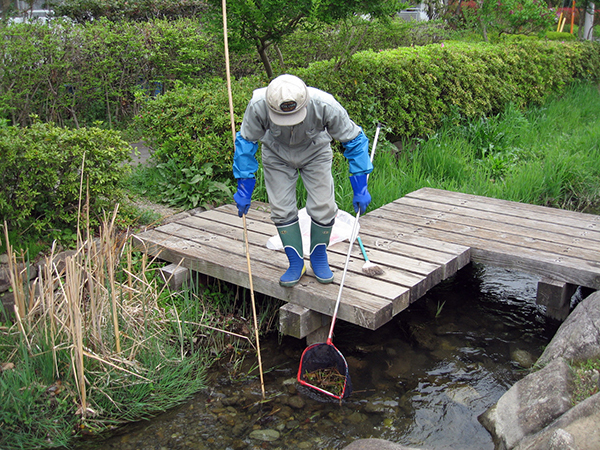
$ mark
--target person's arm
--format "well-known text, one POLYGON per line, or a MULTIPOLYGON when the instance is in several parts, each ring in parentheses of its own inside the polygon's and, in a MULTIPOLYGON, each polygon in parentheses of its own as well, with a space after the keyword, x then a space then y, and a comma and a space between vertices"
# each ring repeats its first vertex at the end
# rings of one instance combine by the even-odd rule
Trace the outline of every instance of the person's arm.
POLYGON ((364 214, 368 206, 371 201, 371 197, 367 187, 368 174, 372 172, 373 166, 370 160, 369 151, 369 141, 362 129, 351 120, 346 110, 329 93, 321 97, 325 100, 321 104, 321 109, 325 125, 332 138, 339 140, 344 148, 344 155, 349 163, 350 181, 354 192, 353 201, 355 212, 364 214))
POLYGON ((254 178, 254 175, 258 168, 258 162, 256 158, 256 154, 258 149, 258 142, 246 140, 241 134, 241 132, 236 132, 235 149, 233 160, 233 174, 236 179, 247 178, 254 178))
POLYGON ((344 155, 349 163, 349 172, 353 175, 366 175, 372 172, 373 168, 370 158, 368 148, 370 142, 360 127, 360 133, 353 139, 346 142, 342 142, 342 146, 344 147, 344 155))
POLYGON ((358 136, 351 140, 346 142, 341 142, 344 149, 344 155, 349 163, 350 180, 353 191, 353 206, 356 213, 364 214, 371 201, 371 197, 367 186, 368 176, 373 170, 373 166, 368 152, 369 143, 368 139, 361 128, 358 136))
POLYGON ((251 202, 252 194, 256 183, 255 174, 258 168, 258 162, 256 158, 256 154, 258 147, 258 142, 249 141, 243 138, 240 132, 236 133, 235 150, 233 160, 233 172, 234 176, 237 180, 237 191, 233 197, 238 209, 238 214, 240 218, 248 212, 251 202))

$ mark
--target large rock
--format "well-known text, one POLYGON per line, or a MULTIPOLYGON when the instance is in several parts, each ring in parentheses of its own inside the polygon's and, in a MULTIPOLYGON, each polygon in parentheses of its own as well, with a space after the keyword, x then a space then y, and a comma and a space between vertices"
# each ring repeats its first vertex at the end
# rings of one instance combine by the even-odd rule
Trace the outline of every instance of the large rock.
MULTIPOLYGON (((21 263, 17 263, 17 270, 21 273, 21 277, 25 280, 31 280, 37 277, 37 267, 33 265, 21 263)), ((8 265, 4 266, 0 266, 0 293, 8 291, 11 288, 10 273, 8 269, 8 265)))
POLYGON ((568 317, 559 329, 536 363, 539 367, 547 364, 551 361, 561 357, 569 361, 573 361, 577 362, 600 357, 600 292, 593 293, 581 302, 568 317))
POLYGON ((526 438, 521 441, 515 449, 519 450, 600 450, 600 392, 578 404, 540 432, 526 438))
POLYGON ((479 417, 480 422, 491 434, 497 450, 513 449, 524 437, 537 433, 571 408, 574 385, 573 374, 564 359, 557 359, 539 371, 529 375, 516 383, 500 398, 498 402, 479 417))
POLYGON ((419 450, 414 448, 405 446, 388 441, 380 439, 368 438, 370 439, 360 439, 351 443, 347 446, 341 450, 419 450))

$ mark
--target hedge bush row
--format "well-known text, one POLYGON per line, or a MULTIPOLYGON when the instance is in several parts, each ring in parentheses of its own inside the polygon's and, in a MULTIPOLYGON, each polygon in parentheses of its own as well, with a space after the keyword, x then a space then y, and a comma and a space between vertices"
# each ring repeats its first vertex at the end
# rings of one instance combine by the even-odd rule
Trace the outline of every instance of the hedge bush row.
POLYGON ((395 136, 424 136, 438 128, 446 117, 471 118, 500 113, 509 103, 519 107, 540 103, 551 93, 559 91, 567 84, 579 79, 598 80, 600 76, 600 46, 596 43, 568 43, 524 40, 500 45, 486 44, 445 43, 415 48, 403 48, 382 52, 364 52, 357 55, 336 74, 330 74, 331 62, 314 63, 308 70, 298 70, 297 74, 311 84, 333 93, 359 123, 366 127, 378 121, 384 122, 395 136))
MULTIPOLYGON (((308 67, 289 71, 304 79, 306 83, 332 93, 346 108, 353 119, 366 130, 373 129, 376 122, 383 122, 388 133, 397 137, 421 137, 433 132, 446 120, 458 121, 498 113, 510 104, 520 107, 540 103, 550 94, 559 91, 574 80, 598 80, 600 76, 600 45, 596 43, 570 43, 524 40, 499 45, 485 44, 446 43, 376 52, 366 51, 354 55, 349 62, 335 72, 335 61, 315 62, 308 67)), ((138 120, 156 150, 158 160, 174 159, 183 163, 212 161, 225 172, 230 172, 233 150, 225 81, 217 80, 200 87, 181 87, 146 103, 138 120)), ((267 84, 261 77, 248 77, 233 83, 235 119, 237 131, 253 89, 267 84)))
POLYGON ((37 114, 42 120, 74 126, 90 125, 98 119, 112 125, 129 118, 135 113, 134 93, 139 92, 151 96, 171 86, 177 80, 190 84, 214 72, 215 59, 213 43, 202 33, 197 22, 183 19, 172 22, 161 20, 146 22, 111 22, 104 19, 80 25, 62 21, 5 25, 0 24, 0 52, 3 62, 0 72, 0 117, 10 120, 11 124, 27 125, 31 114, 37 114))
POLYGON ((176 19, 182 17, 190 17, 201 14, 207 10, 207 4, 202 0, 179 0, 175 2, 171 0, 138 0, 134 1, 124 0, 49 0, 49 4, 58 17, 66 16, 78 22, 96 20, 101 17, 116 21, 123 20, 145 21, 155 19, 176 19))
POLYGON ((95 127, 76 129, 63 128, 50 123, 36 122, 28 127, 0 126, 0 213, 0 217, 7 223, 10 230, 24 231, 30 227, 40 232, 52 234, 53 230, 59 234, 69 228, 73 234, 78 217, 82 224, 86 223, 86 207, 89 207, 91 225, 97 224, 104 208, 110 210, 123 194, 118 185, 124 175, 128 173, 131 148, 116 131, 104 130, 95 127), (81 192, 81 207, 82 217, 78 216, 81 192), (85 199, 89 191, 89 200, 85 199))
MULTIPOLYGON (((44 120, 75 127, 90 125, 99 119, 110 126, 129 121, 137 112, 136 95, 150 97, 169 90, 178 82, 196 85, 214 77, 225 78, 225 68, 222 36, 210 36, 198 19, 181 19, 173 20, 155 19, 139 22, 100 20, 78 24, 57 19, 49 23, 0 24, 0 118, 8 119, 12 124, 29 125, 31 113, 44 120)), ((274 47, 269 50, 275 71, 282 72, 291 67, 304 67, 314 61, 338 57, 338 62, 355 50, 437 42, 447 33, 441 24, 408 24, 402 20, 388 23, 362 21, 358 27, 317 25, 288 37, 279 47, 283 56, 283 67, 274 47)), ((237 78, 264 72, 256 52, 230 51, 231 74, 237 78)), ((129 2, 134 9, 140 5, 129 2)), ((198 2, 190 0, 190 6, 198 2)))

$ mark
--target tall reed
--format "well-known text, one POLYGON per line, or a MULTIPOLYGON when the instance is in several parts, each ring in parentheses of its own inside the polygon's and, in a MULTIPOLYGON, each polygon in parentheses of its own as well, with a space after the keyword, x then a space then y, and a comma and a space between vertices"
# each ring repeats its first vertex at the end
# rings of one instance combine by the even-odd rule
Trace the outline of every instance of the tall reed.
MULTIPOLYGON (((15 298, 14 313, 15 323, 0 334, 0 362, 14 364, 14 369, 0 374, 0 392, 0 422, 5 424, 0 435, 0 448, 27 448, 26 442, 37 442, 41 448, 64 444, 82 431, 96 432, 111 424, 138 419, 173 406, 202 387, 208 351, 189 349, 185 355, 174 349, 171 323, 191 319, 174 315, 158 305, 159 297, 171 295, 159 286, 145 254, 135 273, 132 254, 134 250, 128 237, 117 232, 115 225, 116 207, 114 213, 105 219, 96 239, 88 228, 85 240, 80 238, 76 249, 59 254, 54 246, 38 265, 38 276, 30 284, 26 271, 34 264, 23 259, 21 265, 9 243, 11 283, 15 298), (17 413, 19 405, 33 398, 32 411, 17 413), (63 427, 55 427, 47 420, 32 420, 36 415, 51 418, 63 427), (165 392, 156 395, 157 388, 165 392)), ((195 327, 189 334, 197 333, 199 327, 195 327)))

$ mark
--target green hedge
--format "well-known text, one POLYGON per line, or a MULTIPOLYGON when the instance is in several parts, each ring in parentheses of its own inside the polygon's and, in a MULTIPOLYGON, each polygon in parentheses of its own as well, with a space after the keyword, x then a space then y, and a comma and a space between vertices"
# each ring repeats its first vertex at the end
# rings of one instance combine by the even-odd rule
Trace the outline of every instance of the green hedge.
MULTIPOLYGON (((75 127, 92 125, 99 120, 113 126, 118 123, 128 122, 137 112, 136 95, 152 96, 169 90, 178 82, 194 86, 214 77, 226 77, 222 36, 210 36, 199 19, 153 20, 139 22, 113 21, 104 19, 78 24, 57 19, 47 23, 40 22, 9 25, 0 21, 0 54, 4 56, 0 69, 0 117, 9 120, 14 125, 29 125, 32 113, 44 120, 75 127)), ((306 67, 312 62, 336 57, 342 63, 353 50, 423 44, 442 39, 448 33, 440 23, 413 24, 399 20, 386 23, 375 21, 359 21, 353 26, 342 24, 313 26, 310 30, 300 30, 279 45, 283 58, 283 68, 274 45, 268 51, 275 71, 282 72, 292 67, 306 67)), ((230 50, 230 73, 237 78, 263 73, 264 69, 256 50, 230 50)), ((141 11, 138 3, 122 2, 124 6, 141 11)), ((85 8, 80 0, 63 5, 85 8)), ((190 6, 198 3, 191 0, 190 6)))
POLYGON ((215 53, 218 49, 202 32, 199 22, 180 18, 176 21, 156 20, 145 22, 113 22, 103 19, 81 25, 59 20, 48 23, 0 24, 0 54, 4 58, 0 73, 0 117, 9 120, 12 125, 28 125, 32 114, 38 115, 42 121, 52 121, 61 125, 79 126, 90 125, 100 119, 112 126, 119 121, 128 120, 136 113, 134 97, 137 92, 151 96, 170 87, 177 81, 191 84, 215 71, 215 53))
MULTIPOLYGON (((89 188, 89 208, 92 224, 97 224, 104 208, 112 209, 114 204, 122 195, 119 184, 124 175, 128 173, 131 147, 119 137, 119 133, 95 128, 83 128, 76 130, 59 127, 51 123, 36 123, 28 127, 0 126, 0 217, 12 229, 24 230, 30 227, 40 232, 63 227, 75 230, 80 202, 80 192, 83 168, 82 214, 86 211, 86 192, 89 188)), ((86 217, 81 217, 83 225, 86 217)))
MULTIPOLYGON (((181 86, 145 103, 140 113, 136 118, 136 122, 143 131, 145 139, 154 149, 153 157, 159 164, 173 160, 185 167, 194 164, 214 163, 216 167, 225 168, 228 172, 231 167, 233 142, 227 90, 224 80, 215 79, 199 87, 189 86, 181 86)), ((259 77, 244 79, 232 84, 236 130, 239 128, 246 105, 252 94, 252 91, 263 84, 259 77)))
POLYGON ((422 136, 435 131, 447 117, 470 118, 499 113, 508 104, 522 106, 539 103, 551 93, 559 91, 567 84, 578 79, 598 80, 600 76, 600 45, 596 43, 567 43, 530 40, 504 44, 469 44, 453 42, 379 52, 363 52, 356 55, 338 73, 332 73, 332 62, 318 62, 305 69, 293 72, 310 84, 330 92, 335 95, 359 124, 367 127, 378 121, 384 122, 395 136, 422 136))
MULTIPOLYGON (((588 43, 567 43, 527 40, 502 44, 482 44, 449 43, 376 52, 368 51, 358 53, 338 71, 334 71, 335 61, 315 62, 307 68, 291 71, 311 85, 332 93, 347 109, 351 117, 365 129, 372 129, 377 122, 384 123, 389 133, 397 137, 420 137, 433 132, 446 120, 458 121, 498 113, 510 104, 521 107, 542 102, 549 94, 560 91, 569 83, 577 79, 598 80, 600 75, 600 45, 588 43)), ((185 164, 211 162, 229 174, 231 169, 232 146, 226 86, 223 80, 215 80, 201 88, 181 87, 147 103, 138 121, 155 147, 158 162, 173 159, 185 164)), ((239 130, 244 111, 254 88, 266 85, 267 81, 258 77, 248 77, 233 83, 236 130, 239 130)))

